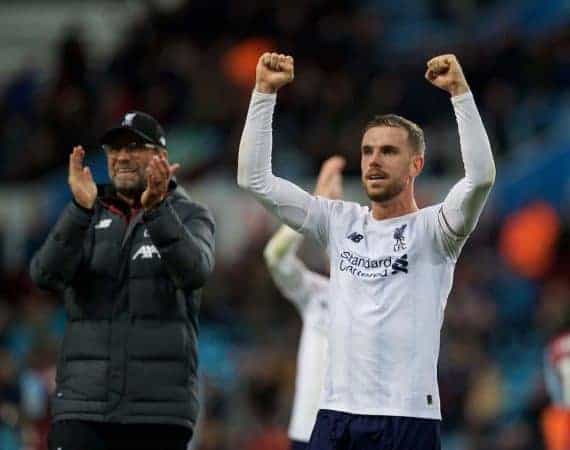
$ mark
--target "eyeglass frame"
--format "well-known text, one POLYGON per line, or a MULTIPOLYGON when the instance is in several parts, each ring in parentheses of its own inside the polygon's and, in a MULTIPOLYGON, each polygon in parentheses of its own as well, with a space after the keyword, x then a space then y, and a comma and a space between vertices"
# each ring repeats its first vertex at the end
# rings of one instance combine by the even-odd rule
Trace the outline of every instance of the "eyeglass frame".
POLYGON ((153 144, 142 142, 133 141, 125 145, 115 147, 111 145, 106 144, 100 145, 106 154, 110 155, 117 154, 120 150, 125 149, 129 155, 138 152, 146 150, 166 150, 165 147, 160 146, 153 144))

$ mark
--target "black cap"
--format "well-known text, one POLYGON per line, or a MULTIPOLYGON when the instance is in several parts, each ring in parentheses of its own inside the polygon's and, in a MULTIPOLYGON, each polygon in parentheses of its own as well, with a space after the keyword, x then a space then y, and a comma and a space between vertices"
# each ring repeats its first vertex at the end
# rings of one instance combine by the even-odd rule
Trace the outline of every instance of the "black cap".
POLYGON ((120 125, 109 130, 104 134, 100 141, 101 145, 111 145, 126 134, 131 133, 145 142, 157 146, 166 148, 166 139, 163 127, 150 115, 143 112, 135 111, 129 111, 123 118, 120 125))

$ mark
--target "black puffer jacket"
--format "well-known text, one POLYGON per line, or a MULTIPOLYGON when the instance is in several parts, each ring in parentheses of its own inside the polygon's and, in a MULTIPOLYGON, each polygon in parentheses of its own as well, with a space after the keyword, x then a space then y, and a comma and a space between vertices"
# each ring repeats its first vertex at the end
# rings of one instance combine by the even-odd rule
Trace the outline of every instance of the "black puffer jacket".
POLYGON ((100 194, 92 212, 83 209, 72 202, 65 210, 44 244, 31 261, 32 279, 41 287, 59 291, 63 294, 68 320, 58 365, 56 394, 53 403, 54 420, 76 419, 106 422, 175 424, 193 428, 197 414, 197 343, 200 290, 213 267, 214 237, 214 222, 208 210, 191 200, 183 189, 171 182, 169 195, 157 208, 147 213, 133 211, 116 197, 110 186, 99 187, 100 194))

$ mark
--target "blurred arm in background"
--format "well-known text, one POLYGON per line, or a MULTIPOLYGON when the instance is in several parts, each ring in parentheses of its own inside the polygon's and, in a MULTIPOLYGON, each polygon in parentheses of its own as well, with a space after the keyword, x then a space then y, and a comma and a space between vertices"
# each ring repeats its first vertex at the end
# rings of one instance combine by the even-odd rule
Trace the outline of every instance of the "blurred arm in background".
MULTIPOLYGON (((283 295, 290 300, 302 311, 310 299, 314 297, 314 291, 328 287, 328 279, 320 275, 315 274, 308 270, 302 262, 296 257, 296 253, 304 237, 284 224, 265 247, 264 257, 273 279, 283 295)), ((342 171, 345 165, 345 159, 339 156, 333 156, 324 162, 320 171, 315 190, 315 195, 333 199, 340 199, 342 195, 342 171)))

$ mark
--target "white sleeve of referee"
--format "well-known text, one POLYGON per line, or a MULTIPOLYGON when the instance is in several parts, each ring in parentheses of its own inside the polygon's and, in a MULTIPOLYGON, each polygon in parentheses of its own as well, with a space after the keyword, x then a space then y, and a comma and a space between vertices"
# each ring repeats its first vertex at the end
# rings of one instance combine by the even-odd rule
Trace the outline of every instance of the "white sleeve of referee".
MULTIPOLYGON (((302 235, 283 225, 265 247, 264 257, 272 278, 282 295, 294 304, 302 315, 308 305, 320 292, 328 288, 328 278, 310 271, 297 257, 296 253, 303 239, 302 235)), ((329 297, 322 294, 322 298, 329 297)))
POLYGON ((332 207, 331 202, 319 197, 314 197, 294 184, 288 181, 273 175, 271 164, 272 138, 272 121, 277 95, 260 93, 255 90, 252 95, 244 129, 241 138, 238 159, 238 185, 252 193, 269 211, 295 230, 311 233, 315 237, 326 245, 326 240, 328 236, 328 216, 332 207), (306 220, 310 212, 311 220, 306 220))
POLYGON ((489 140, 471 91, 451 98, 453 105, 459 133, 461 153, 465 172, 465 176, 451 189, 443 203, 438 215, 441 243, 446 253, 450 256, 456 258, 463 244, 476 225, 495 180, 495 168, 489 140))

